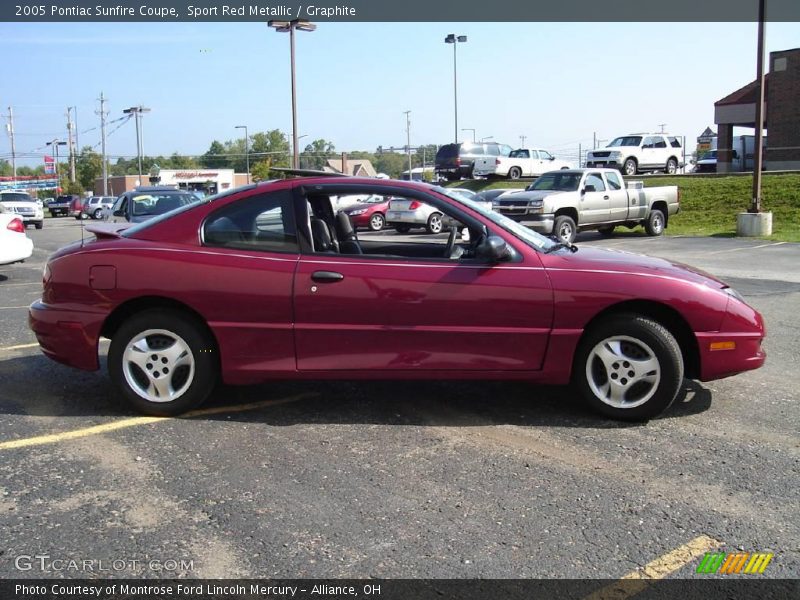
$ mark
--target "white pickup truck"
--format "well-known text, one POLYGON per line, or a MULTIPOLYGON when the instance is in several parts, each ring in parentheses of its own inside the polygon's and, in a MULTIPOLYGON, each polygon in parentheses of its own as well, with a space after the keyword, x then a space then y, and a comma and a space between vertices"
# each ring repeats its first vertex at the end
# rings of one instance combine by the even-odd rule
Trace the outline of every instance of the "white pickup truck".
POLYGON ((597 229, 601 234, 610 235, 616 226, 621 225, 631 228, 642 224, 649 235, 661 235, 668 224, 669 218, 680 211, 680 195, 677 186, 644 187, 641 181, 630 181, 625 184, 620 173, 615 169, 572 169, 553 171, 543 174, 523 192, 498 197, 494 204, 494 210, 516 221, 524 223, 535 230, 546 235, 553 235, 563 242, 571 244, 580 230, 597 229))
POLYGON ((544 149, 532 148, 521 148, 511 151, 508 156, 486 157, 476 158, 474 163, 473 176, 489 177, 500 176, 515 179, 522 177, 533 177, 555 169, 569 169, 573 167, 570 163, 557 159, 550 153, 544 149))

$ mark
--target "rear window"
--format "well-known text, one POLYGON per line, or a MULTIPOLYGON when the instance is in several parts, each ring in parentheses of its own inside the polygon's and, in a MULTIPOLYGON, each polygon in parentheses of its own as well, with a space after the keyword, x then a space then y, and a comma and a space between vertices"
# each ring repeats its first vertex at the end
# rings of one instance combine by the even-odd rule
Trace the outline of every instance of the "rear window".
POLYGON ((436 158, 441 159, 454 158, 458 156, 460 145, 458 144, 446 144, 440 148, 437 152, 436 158))

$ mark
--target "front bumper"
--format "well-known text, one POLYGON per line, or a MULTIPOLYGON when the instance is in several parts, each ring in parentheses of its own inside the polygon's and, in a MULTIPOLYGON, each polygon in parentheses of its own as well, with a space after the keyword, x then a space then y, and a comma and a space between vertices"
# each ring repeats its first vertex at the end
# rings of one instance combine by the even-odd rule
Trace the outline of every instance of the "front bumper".
POLYGON ((34 333, 44 354, 55 361, 81 369, 93 371, 99 369, 98 352, 99 335, 104 318, 102 314, 82 312, 71 310, 58 309, 37 300, 29 308, 29 326, 34 333))
POLYGON ((696 333, 700 358, 700 380, 705 381, 718 379, 761 367, 767 358, 762 346, 765 335, 763 319, 757 311, 745 303, 732 299, 728 303, 727 311, 718 332, 700 332, 696 333))
POLYGON ((533 212, 541 209, 532 209, 528 207, 511 207, 495 206, 493 210, 515 221, 522 223, 540 233, 549 234, 553 231, 555 216, 551 213, 533 212))
POLYGON ((618 161, 622 159, 608 158, 595 158, 587 160, 586 165, 587 168, 604 168, 621 169, 622 164, 618 161))

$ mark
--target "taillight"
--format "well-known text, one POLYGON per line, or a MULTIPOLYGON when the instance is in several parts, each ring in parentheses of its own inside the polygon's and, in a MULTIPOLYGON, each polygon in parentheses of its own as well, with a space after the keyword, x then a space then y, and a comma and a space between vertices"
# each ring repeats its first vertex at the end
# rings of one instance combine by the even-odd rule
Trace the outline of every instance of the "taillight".
POLYGON ((7 225, 7 229, 13 231, 20 233, 25 233, 25 227, 22 220, 18 218, 15 218, 7 225))
POLYGON ((408 210, 415 210, 419 209, 422 205, 422 203, 418 201, 414 200, 412 201, 411 201, 409 205, 408 210))
POLYGON ((496 158, 495 163, 496 165, 500 165, 501 164, 501 160, 498 158, 496 158))
POLYGON ((461 166, 461 160, 460 158, 456 158, 455 162, 456 166, 461 166))

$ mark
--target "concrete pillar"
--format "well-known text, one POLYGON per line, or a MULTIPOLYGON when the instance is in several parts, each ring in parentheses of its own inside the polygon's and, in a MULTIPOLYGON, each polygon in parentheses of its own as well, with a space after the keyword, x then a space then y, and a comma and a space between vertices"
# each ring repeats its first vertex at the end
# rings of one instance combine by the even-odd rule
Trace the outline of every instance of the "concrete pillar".
POLYGON ((727 173, 732 171, 732 159, 733 125, 727 124, 719 124, 717 138, 717 173, 727 173))

